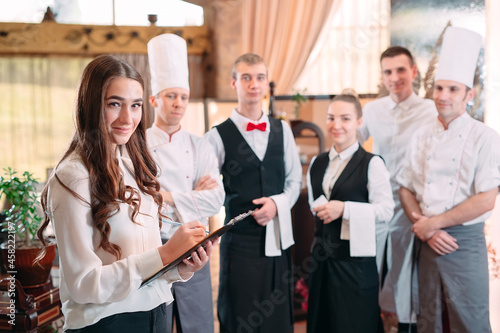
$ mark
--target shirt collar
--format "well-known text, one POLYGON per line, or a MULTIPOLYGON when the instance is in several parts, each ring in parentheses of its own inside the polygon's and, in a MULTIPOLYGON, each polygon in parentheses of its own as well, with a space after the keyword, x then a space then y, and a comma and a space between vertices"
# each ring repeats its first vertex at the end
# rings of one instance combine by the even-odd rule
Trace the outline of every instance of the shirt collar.
MULTIPOLYGON (((466 112, 463 113, 463 114, 453 120, 452 121, 448 126, 448 130, 459 130, 468 123, 471 118, 472 120, 472 117, 466 112)), ((435 125, 436 129, 440 131, 444 131, 444 127, 440 120, 436 116, 436 121, 435 125)))
POLYGON ((235 107, 230 117, 231 119, 235 124, 241 131, 246 131, 246 127, 249 122, 256 124, 264 122, 267 124, 265 132, 269 132, 269 119, 267 115, 263 112, 262 111, 262 116, 256 121, 250 119, 245 117, 239 113, 237 111, 235 107))
POLYGON ((412 92, 410 96, 398 104, 391 98, 390 99, 390 105, 392 109, 398 107, 403 110, 406 111, 408 111, 415 103, 419 102, 419 99, 417 95, 413 92, 412 92))
POLYGON ((340 153, 339 153, 335 150, 334 146, 332 146, 329 152, 329 161, 333 160, 337 155, 341 161, 345 160, 351 157, 359 148, 359 144, 360 143, 356 142, 355 143, 340 153))
POLYGON ((186 132, 181 127, 175 132, 170 135, 163 130, 154 123, 153 122, 152 128, 155 132, 157 136, 162 137, 167 141, 170 142, 177 141, 182 139, 186 132))

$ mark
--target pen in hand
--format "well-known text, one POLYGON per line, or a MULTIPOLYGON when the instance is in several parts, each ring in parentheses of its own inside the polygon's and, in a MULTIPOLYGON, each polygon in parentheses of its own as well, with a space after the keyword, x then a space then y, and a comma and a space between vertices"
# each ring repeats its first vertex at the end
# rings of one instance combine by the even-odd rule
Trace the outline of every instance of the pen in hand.
MULTIPOLYGON (((182 226, 182 223, 177 222, 173 221, 163 218, 162 221, 163 223, 167 223, 175 226, 182 226)), ((205 230, 206 235, 210 234, 211 233, 207 230, 205 230)))

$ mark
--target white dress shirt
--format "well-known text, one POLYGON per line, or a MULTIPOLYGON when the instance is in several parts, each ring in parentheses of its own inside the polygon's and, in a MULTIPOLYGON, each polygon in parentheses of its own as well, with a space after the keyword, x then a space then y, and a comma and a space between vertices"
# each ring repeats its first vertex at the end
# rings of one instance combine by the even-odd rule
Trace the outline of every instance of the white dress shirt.
MULTIPOLYGON (((423 215, 430 217, 440 214, 451 209, 472 196, 500 186, 500 138, 497 132, 487 126, 483 123, 472 118, 466 112, 450 123, 447 131, 436 117, 434 124, 418 131, 412 139, 403 167, 396 177, 396 181, 402 186, 415 193, 418 202, 423 215)), ((491 215, 491 211, 467 222, 463 225, 483 222, 491 215)))
MULTIPOLYGON (((278 214, 266 227, 266 256, 276 256, 281 254, 281 249, 286 249, 294 244, 293 238, 291 216, 291 209, 297 200, 301 190, 302 167, 299 158, 293 135, 290 126, 282 120, 283 128, 284 157, 285 177, 285 181, 283 193, 271 196, 277 207, 278 214)), ((230 117, 250 147, 261 161, 264 157, 267 149, 270 130, 270 126, 268 116, 263 113, 260 119, 256 122, 249 119, 241 115, 234 109, 230 117), (249 122, 259 123, 263 122, 267 123, 265 131, 256 130, 250 131, 246 131, 246 127, 249 122)), ((205 134, 205 138, 214 146, 219 165, 219 169, 223 164, 225 159, 225 152, 224 145, 217 129, 214 128, 205 134)))
MULTIPOLYGON (((225 195, 214 151, 212 145, 207 141, 182 129, 170 135, 154 124, 146 131, 148 146, 158 166, 159 172, 157 178, 160 182, 161 190, 170 191, 175 207, 168 206, 165 212, 172 220, 184 223, 197 220, 208 226, 208 218, 218 213, 223 204, 225 195), (200 179, 207 175, 217 181, 217 187, 210 190, 196 191, 194 190, 200 179)), ((162 237, 168 240, 178 227, 163 222, 162 229, 162 237)))
MULTIPOLYGON (((158 207, 151 197, 139 192, 141 200, 140 210, 135 219, 137 223, 132 222, 130 216, 131 208, 126 204, 122 203, 118 212, 107 220, 111 228, 109 241, 121 247, 122 259, 117 261, 115 256, 99 247, 100 241, 100 234, 93 225, 90 206, 89 173, 79 157, 74 154, 63 161, 57 168, 55 173, 64 185, 82 197, 85 202, 73 195, 53 176, 48 181, 47 213, 53 224, 60 258, 60 294, 62 305, 62 311, 65 317, 64 329, 75 329, 88 326, 110 315, 127 312, 148 311, 163 303, 170 303, 173 299, 170 289, 172 282, 182 280, 176 268, 139 290, 140 284, 164 266, 157 248, 161 245, 158 217, 158 207)), ((121 155, 117 148, 117 156, 125 184, 138 189, 133 174, 133 165, 129 158, 121 155)))
POLYGON ((429 99, 423 99, 412 93, 407 99, 397 104, 388 96, 372 101, 366 104, 363 109, 363 122, 361 127, 358 131, 359 142, 363 143, 371 136, 373 140, 372 152, 382 157, 391 176, 391 180, 395 201, 399 200, 398 192, 399 186, 392 180, 404 159, 407 147, 414 132, 418 129, 429 124, 433 123, 437 116, 437 112, 434 102, 429 99))
MULTIPOLYGON (((344 203, 343 223, 342 230, 344 226, 354 225, 369 228, 378 234, 375 224, 385 224, 392 218, 394 206, 389 178, 389 173, 384 163, 380 157, 375 156, 369 161, 368 172, 368 182, 367 187, 369 195, 369 203, 352 202, 348 201, 344 203), (368 226, 371 220, 374 226, 368 226)), ((339 177, 354 154, 360 148, 357 142, 338 154, 333 146, 329 152, 329 158, 330 162, 325 172, 322 185, 328 200, 329 199, 331 191, 339 177)), ((316 159, 316 155, 311 161, 307 175, 308 197, 310 207, 313 207, 314 200, 310 176, 310 169, 316 159)), ((383 244, 376 244, 382 246, 377 246, 377 259, 382 258, 381 253, 385 244, 385 239, 383 244)), ((363 244, 357 243, 361 246, 360 252, 365 254, 361 256, 367 256, 363 244)), ((351 236, 357 237, 364 237, 362 232, 357 234, 360 236, 354 236, 352 228, 350 226, 351 236)), ((374 232, 372 239, 367 241, 375 243, 376 236, 374 232)), ((352 242, 358 243, 351 237, 350 238, 352 247, 352 242)), ((380 264, 377 260, 379 268, 380 264)))

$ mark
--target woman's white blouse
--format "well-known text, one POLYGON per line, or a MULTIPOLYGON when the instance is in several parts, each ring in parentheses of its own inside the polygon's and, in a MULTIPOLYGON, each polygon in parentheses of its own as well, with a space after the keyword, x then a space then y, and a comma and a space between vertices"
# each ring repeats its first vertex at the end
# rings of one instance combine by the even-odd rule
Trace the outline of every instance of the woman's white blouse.
MULTIPOLYGON (((109 241, 121 247, 122 259, 118 260, 111 254, 99 247, 100 234, 93 225, 90 206, 89 173, 77 155, 71 155, 57 167, 55 173, 61 182, 84 199, 83 201, 72 194, 53 176, 48 182, 47 212, 53 224, 57 242, 60 260, 60 293, 63 313, 65 317, 65 329, 81 328, 92 324, 107 316, 125 312, 148 311, 163 303, 170 303, 173 299, 170 289, 170 283, 181 279, 177 270, 172 270, 161 278, 139 289, 141 282, 163 267, 157 247, 161 246, 157 205, 151 197, 140 192, 140 211, 135 218, 136 223, 132 222, 130 215, 132 208, 126 204, 120 204, 120 209, 108 220, 111 230, 109 241)), ((133 167, 131 161, 125 156, 121 156, 117 148, 120 167, 125 184, 138 188, 133 176, 133 167)))

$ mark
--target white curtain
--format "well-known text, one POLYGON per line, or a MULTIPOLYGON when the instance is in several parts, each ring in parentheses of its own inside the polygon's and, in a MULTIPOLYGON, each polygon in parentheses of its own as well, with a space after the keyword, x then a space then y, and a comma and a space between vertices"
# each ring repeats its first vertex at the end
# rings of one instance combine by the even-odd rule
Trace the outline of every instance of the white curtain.
POLYGON ((380 66, 379 59, 380 55, 390 44, 390 34, 389 30, 390 16, 390 0, 338 0, 325 28, 299 78, 293 85, 293 90, 301 91, 306 88, 307 94, 336 94, 347 88, 353 88, 358 93, 377 93, 380 80, 380 66))
POLYGON ((250 52, 258 54, 264 58, 269 68, 269 79, 276 82, 276 94, 283 94, 289 92, 302 70, 329 16, 335 0, 243 0, 242 46, 243 53, 250 52))
POLYGON ((46 169, 54 167, 55 163, 61 158, 74 132, 74 113, 76 94, 79 79, 83 69, 92 58, 61 57, 55 56, 40 57, 25 56, 9 56, 0 58, 0 170, 7 167, 14 167, 20 173, 27 171, 32 172, 42 183, 46 178, 46 169))

